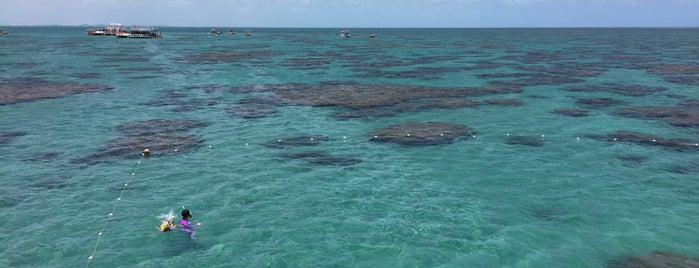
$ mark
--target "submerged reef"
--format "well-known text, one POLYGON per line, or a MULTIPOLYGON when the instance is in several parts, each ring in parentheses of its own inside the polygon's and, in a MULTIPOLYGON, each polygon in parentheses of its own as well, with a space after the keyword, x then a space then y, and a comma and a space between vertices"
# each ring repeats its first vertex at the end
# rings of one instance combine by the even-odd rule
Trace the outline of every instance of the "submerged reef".
POLYGON ((201 109, 205 107, 217 105, 221 98, 201 98, 185 99, 188 95, 185 93, 171 90, 163 91, 161 96, 154 100, 142 103, 142 105, 158 107, 165 106, 175 106, 172 110, 174 112, 186 112, 193 111, 201 109))
MULTIPOLYGON (((267 85, 253 85, 233 88, 233 91, 240 93, 265 92, 270 94, 267 98, 261 99, 260 98, 243 100, 244 103, 252 103, 274 105, 297 105, 321 107, 334 107, 340 110, 333 116, 339 119, 361 118, 384 117, 406 112, 414 112, 432 109, 453 109, 478 106, 478 102, 468 99, 469 97, 504 94, 521 93, 522 89, 518 87, 500 86, 468 87, 453 87, 449 88, 376 84, 289 84, 267 85)), ((232 108, 233 113, 240 112, 241 108, 232 108)))
POLYGON ((346 156, 334 156, 327 152, 321 151, 306 151, 304 152, 288 153, 284 153, 278 154, 282 157, 289 159, 302 160, 307 164, 323 166, 351 166, 362 162, 362 160, 357 158, 346 156))
POLYGON ((631 118, 652 119, 662 119, 673 126, 695 128, 699 127, 699 107, 696 106, 695 100, 691 100, 680 103, 678 106, 652 106, 632 107, 619 110, 615 113, 622 116, 631 118))
POLYGON ((46 99, 57 98, 73 94, 105 91, 111 88, 105 85, 89 84, 83 84, 72 82, 53 82, 35 78, 10 78, 0 80, 0 105, 18 103, 42 99, 46 99))
POLYGON ((561 76, 551 75, 539 74, 537 75, 533 75, 530 77, 523 78, 511 80, 502 80, 492 81, 491 84, 496 86, 517 87, 533 86, 550 85, 558 85, 572 83, 578 83, 586 81, 580 78, 572 77, 561 76))
POLYGON ((522 135, 511 135, 506 137, 505 143, 511 145, 522 145, 534 147, 540 147, 544 145, 545 144, 545 140, 540 136, 522 135))
POLYGON ((605 135, 593 134, 587 134, 586 137, 596 140, 610 142, 625 142, 648 146, 656 146, 679 151, 699 151, 699 141, 694 141, 678 138, 666 138, 644 133, 623 130, 619 130, 605 135))
POLYGON ((226 63, 236 63, 241 61, 258 60, 267 59, 276 55, 280 53, 268 50, 255 50, 239 52, 233 52, 226 50, 224 51, 207 52, 199 54, 188 55, 181 58, 182 60, 199 63, 213 64, 226 63))
POLYGON ((128 159, 132 159, 141 155, 144 149, 149 149, 150 153, 147 156, 159 156, 182 152, 198 148, 203 141, 198 137, 193 135, 184 135, 184 132, 207 125, 200 121, 188 119, 153 119, 149 120, 130 122, 119 125, 117 129, 123 136, 110 140, 96 153, 84 157, 71 160, 72 163, 81 164, 92 164, 117 160, 128 159))
POLYGON ((651 65, 649 68, 649 72, 654 74, 661 75, 699 75, 699 65, 675 64, 658 64, 656 65, 651 65))
POLYGON ((426 122, 424 123, 409 123, 392 125, 376 130, 371 133, 370 141, 382 143, 392 143, 404 146, 428 146, 453 143, 455 140, 466 139, 475 135, 475 133, 469 126, 443 122, 426 122))
POLYGON ((551 112, 555 114, 570 116, 573 117, 584 117, 588 115, 588 110, 582 109, 555 109, 551 112))
POLYGON ((583 98, 576 100, 576 104, 577 104, 582 107, 590 109, 599 109, 606 108, 614 106, 621 105, 625 104, 625 102, 620 100, 609 98, 583 98))
POLYGON ((612 260, 607 263, 607 268, 672 268, 676 267, 691 268, 699 268, 699 258, 694 258, 675 253, 663 251, 652 251, 645 255, 633 255, 617 260, 612 260))
POLYGON ((699 86, 699 76, 667 76, 669 77, 665 77, 665 81, 672 83, 683 85, 695 86, 699 86))
POLYGON ((626 162, 626 163, 641 164, 647 161, 648 161, 649 157, 648 156, 632 154, 623 154, 625 155, 620 155, 616 157, 619 160, 626 162))
POLYGON ((597 68, 593 68, 581 66, 577 63, 559 63, 552 66, 520 66, 516 69, 542 74, 557 75, 573 77, 593 77, 598 76, 603 73, 607 71, 606 69, 597 68))
POLYGON ((310 146, 314 146, 318 145, 322 142, 326 142, 330 140, 330 138, 326 136, 320 135, 302 135, 298 136, 290 137, 286 138, 282 138, 264 143, 265 147, 279 149, 287 147, 310 146))
POLYGON ((27 135, 27 132, 21 131, 9 131, 7 132, 0 132, 0 146, 8 144, 14 140, 15 138, 27 135))
POLYGON ((659 87, 655 87, 639 85, 634 85, 614 84, 595 85, 575 86, 563 88, 568 91, 579 92, 606 92, 620 95, 637 97, 640 96, 645 96, 660 92, 667 91, 667 88, 659 87))
POLYGON ((523 101, 519 99, 488 99, 484 101, 484 104, 488 105, 507 106, 520 106, 524 105, 523 101))
POLYGON ((277 113, 275 106, 269 104, 263 103, 245 103, 241 104, 230 105, 226 110, 227 112, 237 117, 248 119, 257 118, 263 118, 277 113))
MULTIPOLYGON (((280 153, 279 156, 287 159, 300 160, 307 164, 321 166, 351 166, 362 162, 362 160, 354 157, 344 156, 336 156, 324 151, 303 151, 301 152, 288 152, 280 153)), ((330 141, 329 137, 321 135, 301 135, 292 137, 282 138, 266 142, 263 145, 269 148, 278 149, 282 149, 290 147, 304 147, 321 145, 321 143, 330 141)))

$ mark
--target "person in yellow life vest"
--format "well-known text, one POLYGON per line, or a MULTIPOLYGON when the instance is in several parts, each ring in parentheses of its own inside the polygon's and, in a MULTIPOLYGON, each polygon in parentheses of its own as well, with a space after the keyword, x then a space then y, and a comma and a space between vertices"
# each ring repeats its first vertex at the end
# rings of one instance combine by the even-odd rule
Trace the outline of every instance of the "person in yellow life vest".
POLYGON ((175 229, 175 226, 173 222, 171 221, 163 221, 159 227, 156 227, 156 229, 162 232, 166 232, 171 231, 175 229))
POLYGON ((171 231, 176 229, 176 225, 174 223, 175 217, 176 217, 173 210, 172 209, 166 214, 162 214, 156 217, 161 220, 161 224, 160 225, 155 227, 155 229, 161 232, 166 232, 171 231))

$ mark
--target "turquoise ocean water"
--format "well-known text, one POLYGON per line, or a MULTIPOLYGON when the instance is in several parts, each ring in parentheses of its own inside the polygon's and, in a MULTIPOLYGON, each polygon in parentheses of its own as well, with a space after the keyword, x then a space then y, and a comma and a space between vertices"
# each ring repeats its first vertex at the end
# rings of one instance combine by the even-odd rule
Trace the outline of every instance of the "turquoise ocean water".
POLYGON ((164 39, 141 40, 85 35, 83 27, 8 27, 8 34, 0 37, 0 84, 34 77, 49 82, 105 85, 110 90, 0 105, 0 131, 7 137, 0 144, 0 228, 0 267, 584 267, 606 267, 611 261, 656 250, 697 257, 699 250, 699 165, 699 151, 593 139, 588 136, 626 130, 699 142, 699 128, 673 125, 666 120, 621 117, 617 109, 642 106, 673 106, 699 97, 696 84, 675 82, 673 76, 693 77, 699 73, 699 29, 351 29, 352 38, 339 38, 339 29, 254 29, 253 37, 226 34, 211 35, 208 28, 161 28, 164 39), (328 105, 271 105, 275 113, 255 118, 241 117, 230 111, 243 100, 272 98, 270 92, 240 90, 248 86, 290 85, 302 88, 314 85, 387 87, 423 86, 431 88, 483 87, 518 80, 520 92, 469 97, 479 106, 396 110, 393 114, 337 117, 343 107, 328 105), (131 157, 114 157, 95 163, 88 160, 120 135, 119 125, 153 119, 195 119, 206 125, 186 131, 201 140, 197 148, 140 159, 137 152, 131 157), (432 146, 407 146, 371 142, 371 132, 390 125, 412 122, 446 122, 465 125, 475 130, 475 137, 432 146), (186 206, 202 224, 194 241, 179 232, 156 233, 157 215, 186 206), (605 91, 572 91, 567 89, 595 85, 662 88, 657 92, 641 96, 605 91), (302 135, 319 135, 327 138, 314 146, 269 147, 266 143, 302 135), (321 152, 341 157, 316 162, 287 157, 290 152, 321 152), (579 101, 594 98, 616 99, 616 105, 585 106, 579 101), (572 117, 551 112, 556 109, 586 109, 587 117, 572 117), (538 146, 506 143, 515 135, 532 138, 538 146), (488 99, 521 100, 518 105, 486 105, 488 99))

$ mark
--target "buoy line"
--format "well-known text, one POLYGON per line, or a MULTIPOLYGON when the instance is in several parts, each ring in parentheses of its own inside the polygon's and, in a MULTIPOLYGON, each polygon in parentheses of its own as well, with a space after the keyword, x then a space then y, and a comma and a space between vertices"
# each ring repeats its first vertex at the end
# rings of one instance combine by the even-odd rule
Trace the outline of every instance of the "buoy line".
POLYGON ((135 176, 137 171, 145 157, 149 155, 150 152, 149 149, 144 149, 142 152, 141 157, 138 161, 136 165, 132 170, 131 175, 127 181, 123 186, 112 208, 111 212, 107 214, 103 225, 101 229, 98 233, 98 236, 94 247, 87 260, 85 267, 88 267, 93 259, 96 252, 99 246, 99 244, 107 227, 115 212, 118 204, 120 203, 125 192, 128 187, 131 180, 135 176))

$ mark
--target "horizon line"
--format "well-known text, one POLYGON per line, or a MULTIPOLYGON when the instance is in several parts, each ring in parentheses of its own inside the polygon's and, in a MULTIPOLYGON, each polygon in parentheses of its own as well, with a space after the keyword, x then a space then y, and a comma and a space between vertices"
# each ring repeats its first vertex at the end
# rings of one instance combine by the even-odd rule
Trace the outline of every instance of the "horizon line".
MULTIPOLYGON (((350 28, 357 29, 489 29, 542 29, 546 28, 551 29, 589 29, 632 28, 699 28, 699 25, 695 26, 443 26, 439 27, 429 26, 379 26, 375 27, 369 26, 360 26, 356 27, 346 26, 320 26, 316 27, 302 26, 215 26, 211 25, 207 26, 192 26, 170 25, 159 25, 147 25, 149 26, 175 28, 259 28, 292 29, 346 29, 350 28)), ((5 27, 89 27, 109 25, 110 24, 6 24, 5 27)), ((131 26, 145 26, 145 24, 135 24, 131 26)), ((129 26, 122 24, 127 27, 129 26)))

